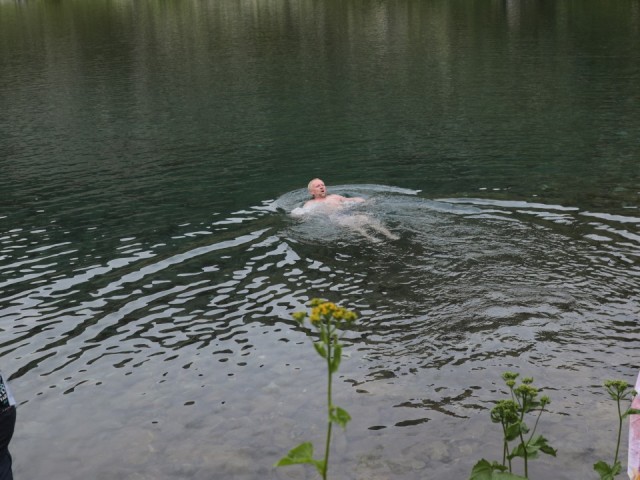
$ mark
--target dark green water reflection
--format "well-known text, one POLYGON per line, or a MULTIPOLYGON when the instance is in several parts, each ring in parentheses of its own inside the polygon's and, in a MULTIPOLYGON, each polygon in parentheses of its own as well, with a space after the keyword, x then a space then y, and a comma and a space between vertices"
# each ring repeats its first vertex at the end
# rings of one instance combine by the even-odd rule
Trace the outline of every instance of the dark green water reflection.
POLYGON ((269 466, 297 441, 315 439, 325 420, 312 416, 323 384, 306 337, 287 316, 311 296, 324 295, 362 312, 363 320, 349 336, 351 358, 345 361, 341 399, 355 418, 347 434, 337 439, 336 474, 345 479, 465 478, 475 460, 499 454, 499 437, 487 414, 502 370, 509 368, 532 374, 554 401, 546 429, 562 458, 538 465, 532 475, 557 479, 589 477, 592 463, 607 455, 610 410, 598 387, 606 376, 633 380, 637 372, 640 231, 640 1, 311 1, 0 1, 0 366, 12 379, 21 410, 13 447, 18 478, 117 478, 291 478, 269 466), (304 200, 303 186, 316 175, 343 194, 360 194, 371 200, 364 209, 402 236, 391 244, 370 244, 330 224, 297 223, 287 213, 304 200))

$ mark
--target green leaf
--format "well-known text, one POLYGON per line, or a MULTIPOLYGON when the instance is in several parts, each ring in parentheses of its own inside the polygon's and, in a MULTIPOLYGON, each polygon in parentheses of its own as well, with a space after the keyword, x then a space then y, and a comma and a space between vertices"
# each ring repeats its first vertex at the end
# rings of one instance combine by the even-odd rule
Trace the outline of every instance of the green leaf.
POLYGON ((521 427, 522 423, 518 422, 519 423, 512 424, 507 426, 505 430, 505 437, 506 441, 511 441, 519 437, 521 431, 521 427))
POLYGON ((637 409, 629 408, 622 416, 621 418, 623 419, 629 416, 630 415, 636 415, 640 414, 640 409, 637 409))
POLYGON ((598 461, 600 462, 595 463, 593 467, 596 472, 600 475, 600 480, 613 480, 615 476, 619 473, 621 469, 621 465, 619 461, 612 466, 603 461, 598 461))
POLYGON ((557 450, 548 445, 543 445, 545 446, 541 446, 540 451, 548 455, 556 457, 557 451, 557 450))
POLYGON ((318 354, 323 358, 326 358, 327 356, 326 350, 324 344, 321 342, 314 342, 313 345, 318 354))
POLYGON ((523 477, 506 472, 502 472, 506 467, 503 466, 496 462, 490 463, 486 460, 482 458, 473 468, 469 480, 527 480, 523 477))
POLYGON ((494 472, 492 477, 492 480, 527 480, 527 478, 507 472, 502 473, 498 472, 494 472))
POLYGON ((326 331, 326 327, 322 324, 320 326, 320 330, 319 332, 322 343, 327 344, 328 342, 328 336, 326 331))
POLYGON ((610 467, 607 463, 603 461, 599 461, 593 465, 593 469, 599 474, 601 479, 605 479, 607 475, 610 475, 610 467))
POLYGON ((339 407, 333 406, 330 411, 330 420, 335 423, 339 425, 345 430, 347 423, 352 419, 348 412, 343 409, 339 407))
POLYGON ((621 464, 618 460, 614 465, 612 469, 612 474, 614 477, 620 473, 621 469, 621 464))
POLYGON ((526 456, 529 460, 535 458, 540 447, 533 445, 523 445, 521 442, 511 453, 508 457, 510 460, 517 457, 525 458, 525 449, 526 451, 526 456))
POLYGON ((277 467, 299 464, 316 464, 317 461, 313 460, 313 446, 311 442, 306 442, 299 445, 290 451, 289 451, 287 455, 278 461, 274 466, 277 467))
POLYGON ((313 460, 310 463, 314 464, 317 470, 321 477, 324 476, 325 472, 325 464, 324 460, 313 460))
POLYGON ((493 470, 491 463, 484 459, 482 459, 473 466, 469 480, 492 480, 493 470))
MULTIPOLYGON (((511 460, 517 457, 524 458, 525 456, 525 446, 521 443, 520 442, 512 452, 506 457, 510 460, 511 460)), ((529 452, 527 449, 527 454, 529 454, 529 452)), ((530 455, 527 456, 530 458, 530 455)))
POLYGON ((549 455, 556 456, 556 450, 551 447, 547 442, 546 438, 541 435, 539 435, 525 444, 519 443, 507 458, 512 459, 517 457, 524 458, 525 456, 525 449, 527 458, 530 459, 536 458, 539 451, 549 455))
POLYGON ((547 439, 541 435, 540 435, 529 441, 529 445, 534 447, 536 451, 539 450, 546 454, 550 455, 555 457, 557 452, 557 451, 549 445, 547 439))
POLYGON ((338 370, 341 361, 342 353, 342 347, 340 344, 336 343, 334 347, 334 352, 330 367, 331 373, 336 373, 338 370))

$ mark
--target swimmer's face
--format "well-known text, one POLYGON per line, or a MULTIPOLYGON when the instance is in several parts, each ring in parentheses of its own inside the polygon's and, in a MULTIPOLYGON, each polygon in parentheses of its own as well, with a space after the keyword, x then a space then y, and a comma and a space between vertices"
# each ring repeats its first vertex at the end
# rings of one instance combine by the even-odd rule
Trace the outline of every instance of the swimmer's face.
POLYGON ((324 182, 320 179, 314 179, 309 183, 308 188, 309 193, 315 198, 322 198, 326 197, 326 188, 324 182))

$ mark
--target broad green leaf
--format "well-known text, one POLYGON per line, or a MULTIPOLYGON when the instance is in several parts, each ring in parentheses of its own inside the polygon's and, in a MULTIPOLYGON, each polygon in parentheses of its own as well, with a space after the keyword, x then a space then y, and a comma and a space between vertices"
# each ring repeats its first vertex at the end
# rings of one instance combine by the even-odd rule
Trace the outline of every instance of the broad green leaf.
POLYGON ((493 470, 491 463, 484 459, 482 459, 473 466, 469 480, 492 480, 493 470))
POLYGON ((519 437, 521 430, 521 424, 519 421, 518 423, 512 424, 508 426, 507 427, 505 433, 505 438, 507 441, 511 441, 519 437))
POLYGON ((614 464, 612 471, 614 478, 621 470, 621 465, 619 461, 614 464))
POLYGON ((341 361, 342 353, 342 346, 339 344, 335 344, 333 357, 330 368, 331 369, 331 373, 336 373, 338 370, 341 361))
POLYGON ((557 450, 550 446, 548 443, 547 439, 541 435, 536 438, 536 443, 539 447, 540 451, 548 455, 554 456, 555 457, 557 453, 557 450))
POLYGON ((324 344, 321 342, 314 342, 313 345, 318 354, 323 358, 326 358, 327 356, 326 350, 324 344))
POLYGON ((612 466, 603 461, 598 461, 593 467, 596 472, 600 475, 600 480, 613 480, 620 471, 621 470, 621 466, 620 462, 617 462, 612 466))
POLYGON ((537 457, 537 453, 540 448, 539 446, 529 444, 525 446, 522 443, 517 445, 517 447, 508 456, 509 460, 517 457, 521 458, 525 458, 525 449, 526 451, 526 455, 528 459, 533 459, 537 457))
POLYGON ((511 473, 498 471, 506 468, 496 462, 492 464, 482 458, 473 468, 469 480, 526 480, 525 478, 511 473))
POLYGON ((545 437, 539 435, 529 441, 526 445, 518 444, 517 446, 507 458, 512 459, 517 457, 524 458, 525 456, 525 450, 528 459, 536 458, 539 451, 549 455, 556 456, 556 450, 549 446, 545 437))
POLYGON ((600 475, 601 480, 604 480, 608 474, 610 477, 610 467, 607 463, 603 461, 599 461, 593 465, 593 469, 600 475))
POLYGON ((551 447, 548 443, 547 439, 541 435, 537 436, 529 441, 528 446, 530 446, 537 451, 538 449, 544 453, 554 456, 556 456, 557 451, 551 447))
POLYGON ((290 451, 289 451, 287 455, 278 461, 274 466, 276 467, 287 466, 297 464, 316 464, 317 461, 313 460, 313 446, 311 442, 306 442, 299 445, 290 451))
POLYGON ((339 407, 331 407, 330 420, 339 425, 345 430, 347 423, 352 419, 348 412, 343 409, 339 407))

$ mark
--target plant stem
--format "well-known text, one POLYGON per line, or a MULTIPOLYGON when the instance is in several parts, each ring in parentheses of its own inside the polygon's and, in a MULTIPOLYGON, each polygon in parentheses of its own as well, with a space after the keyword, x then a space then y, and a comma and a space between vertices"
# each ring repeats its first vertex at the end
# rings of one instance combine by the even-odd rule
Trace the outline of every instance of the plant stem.
POLYGON ((617 401, 619 424, 617 440, 617 444, 614 462, 613 465, 615 465, 618 461, 619 450, 621 438, 622 424, 622 415, 620 405, 620 396, 618 396, 617 401))
POLYGON ((332 336, 330 320, 327 326, 327 360, 328 374, 327 397, 328 419, 327 433, 325 446, 325 450, 323 474, 323 480, 327 479, 328 464, 329 458, 332 429, 331 413, 332 405, 332 370, 331 366, 332 360, 332 336))
POLYGON ((512 473, 512 470, 511 459, 509 458, 508 457, 509 453, 507 437, 507 427, 505 423, 505 420, 502 421, 503 435, 503 456, 502 465, 505 466, 508 458, 509 465, 509 472, 512 473))
POLYGON ((525 442, 525 441, 522 434, 520 432, 520 435, 521 443, 523 447, 523 451, 524 455, 523 454, 524 462, 524 475, 528 480, 528 464, 527 443, 529 442, 525 442))
MULTIPOLYGON (((529 441, 525 442, 524 437, 522 433, 522 429, 520 427, 519 431, 519 435, 523 449, 524 469, 524 476, 528 479, 528 457, 527 446, 528 442, 529 441)), ((528 399, 526 394, 522 397, 521 409, 521 413, 520 422, 522 426, 524 420, 524 416, 527 410, 528 403, 528 399)))
POLYGON ((528 441, 531 441, 536 431, 538 423, 540 419, 541 415, 543 411, 543 408, 541 408, 536 419, 534 426, 530 435, 528 441))

